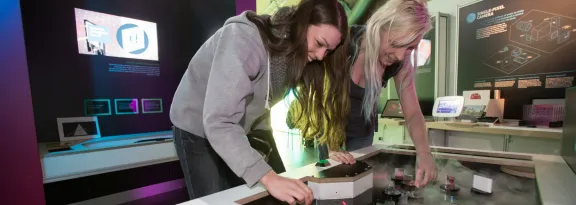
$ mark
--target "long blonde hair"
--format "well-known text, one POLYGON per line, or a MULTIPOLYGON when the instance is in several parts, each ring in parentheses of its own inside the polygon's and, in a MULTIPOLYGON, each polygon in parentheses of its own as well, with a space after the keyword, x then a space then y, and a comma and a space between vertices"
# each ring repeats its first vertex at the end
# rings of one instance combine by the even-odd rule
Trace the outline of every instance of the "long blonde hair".
POLYGON ((278 56, 285 57, 288 64, 286 72, 286 86, 294 91, 295 103, 299 104, 301 110, 300 115, 294 117, 294 120, 303 121, 302 136, 306 138, 312 138, 320 136, 320 142, 327 142, 331 146, 337 147, 338 141, 343 141, 349 110, 349 103, 348 92, 350 80, 349 70, 344 69, 340 66, 348 64, 347 52, 348 38, 348 30, 347 17, 343 6, 336 0, 301 0, 297 6, 292 8, 280 8, 274 18, 288 18, 284 21, 274 21, 268 16, 249 15, 248 19, 257 26, 265 46, 272 56, 278 56), (338 46, 321 61, 307 62, 307 30, 310 25, 331 25, 339 30, 342 38, 338 46), (286 28, 289 34, 287 38, 277 38, 271 30, 276 29, 281 29, 286 28))
MULTIPOLYGON (((431 29, 431 20, 425 0, 390 0, 377 10, 367 21, 365 36, 364 61, 365 93, 363 99, 363 112, 366 120, 369 121, 377 104, 381 90, 382 84, 382 79, 378 73, 380 66, 379 60, 380 54, 379 55, 382 34, 388 35, 388 44, 392 47, 403 47, 411 43, 419 37, 423 35, 431 29)), ((409 69, 409 74, 401 83, 400 92, 414 80, 413 74, 414 70, 410 57, 406 56, 401 65, 403 69, 409 69)), ((417 51, 415 48, 414 53, 414 65, 417 65, 416 58, 417 51)), ((397 93, 400 97, 401 92, 397 93)))

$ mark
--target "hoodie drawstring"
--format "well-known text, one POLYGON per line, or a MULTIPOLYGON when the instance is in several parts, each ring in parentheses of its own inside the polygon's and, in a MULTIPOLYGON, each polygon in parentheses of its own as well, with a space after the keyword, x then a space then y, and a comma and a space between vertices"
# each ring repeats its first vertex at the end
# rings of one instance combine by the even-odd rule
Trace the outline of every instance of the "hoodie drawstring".
POLYGON ((270 97, 270 71, 271 73, 270 66, 270 55, 268 55, 267 64, 267 92, 265 106, 266 109, 270 110, 270 103, 269 105, 270 97))

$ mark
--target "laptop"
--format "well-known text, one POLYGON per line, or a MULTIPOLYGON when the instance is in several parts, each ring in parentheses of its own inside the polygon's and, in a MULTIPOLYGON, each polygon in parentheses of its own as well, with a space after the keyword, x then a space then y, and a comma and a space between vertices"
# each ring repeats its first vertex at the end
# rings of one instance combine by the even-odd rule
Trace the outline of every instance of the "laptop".
POLYGON ((388 99, 381 113, 381 118, 393 118, 404 119, 403 111, 399 100, 397 99, 388 99))

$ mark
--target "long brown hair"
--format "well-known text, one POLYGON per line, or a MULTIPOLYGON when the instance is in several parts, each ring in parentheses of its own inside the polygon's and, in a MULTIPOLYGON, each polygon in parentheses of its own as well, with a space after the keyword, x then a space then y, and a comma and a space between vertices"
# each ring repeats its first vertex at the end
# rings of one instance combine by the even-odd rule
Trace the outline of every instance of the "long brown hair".
POLYGON ((347 54, 348 34, 347 18, 343 6, 336 0, 302 0, 291 12, 284 21, 273 21, 270 16, 248 15, 248 19, 257 26, 265 46, 272 56, 283 56, 287 58, 288 66, 287 86, 294 91, 294 95, 301 108, 300 116, 296 120, 306 120, 306 124, 302 130, 304 138, 310 138, 322 135, 320 142, 328 144, 331 149, 340 147, 345 137, 345 131, 349 110, 349 98, 348 94, 350 79, 347 54), (342 38, 341 42, 337 48, 326 56, 321 62, 317 61, 308 62, 307 30, 309 25, 332 25, 340 31, 342 38), (273 34, 272 29, 286 29, 288 33, 288 38, 279 38, 273 34))

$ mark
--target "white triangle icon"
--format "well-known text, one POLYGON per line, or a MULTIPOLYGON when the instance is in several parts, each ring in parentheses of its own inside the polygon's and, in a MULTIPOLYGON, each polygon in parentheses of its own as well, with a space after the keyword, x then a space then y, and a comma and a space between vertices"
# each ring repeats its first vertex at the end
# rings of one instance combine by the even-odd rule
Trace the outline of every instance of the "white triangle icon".
POLYGON ((74 133, 74 136, 83 136, 87 135, 87 133, 84 129, 79 123, 74 133))

